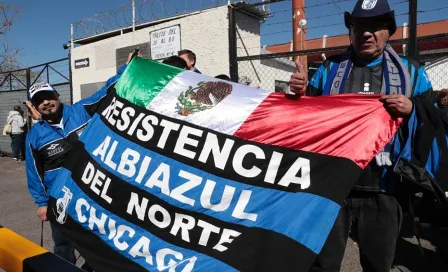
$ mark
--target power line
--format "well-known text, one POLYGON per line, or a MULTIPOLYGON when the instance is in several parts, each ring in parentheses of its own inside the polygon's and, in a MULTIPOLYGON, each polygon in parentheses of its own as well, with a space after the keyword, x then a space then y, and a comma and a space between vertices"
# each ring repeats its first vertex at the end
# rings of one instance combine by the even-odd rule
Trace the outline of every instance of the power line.
POLYGON ((336 0, 332 0, 332 1, 338 10, 342 13, 343 13, 343 12, 336 2, 334 1, 336 0))
POLYGON ((389 5, 396 5, 404 3, 409 2, 408 0, 399 0, 394 2, 393 2, 389 5))
POLYGON ((448 9, 448 6, 444 7, 436 8, 425 10, 416 11, 419 13, 424 13, 428 12, 437 11, 441 10, 448 9))

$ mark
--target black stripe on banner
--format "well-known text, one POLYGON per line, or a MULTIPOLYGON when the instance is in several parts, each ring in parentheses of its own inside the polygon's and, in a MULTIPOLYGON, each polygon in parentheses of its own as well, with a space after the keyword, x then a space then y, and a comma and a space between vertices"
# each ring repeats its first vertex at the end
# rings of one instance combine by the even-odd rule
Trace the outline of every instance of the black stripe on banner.
POLYGON ((175 160, 199 169, 203 169, 211 174, 228 179, 255 186, 290 192, 305 192, 321 196, 342 204, 349 191, 361 172, 361 168, 352 161, 348 159, 284 148, 245 140, 218 132, 153 112, 137 106, 117 96, 115 90, 111 89, 108 95, 102 102, 98 110, 102 122, 115 133, 143 147, 175 160), (213 145, 212 140, 206 140, 210 137, 216 137, 220 151, 226 142, 234 142, 224 167, 218 167, 211 153, 204 162, 199 160, 200 155, 205 146, 213 145), (254 177, 243 176, 235 169, 234 162, 238 152, 250 146, 260 152, 266 157, 257 159, 254 153, 249 153, 245 156, 240 154, 238 158, 243 156, 242 165, 246 170, 256 166, 262 171, 254 177), (302 177, 306 168, 292 166, 302 159, 309 160, 310 186, 302 190, 301 184, 291 183, 284 185, 279 184, 280 180, 287 176, 284 180, 291 181, 295 176, 302 177), (197 147, 187 144, 183 145, 183 149, 190 150, 195 157, 191 158, 181 154, 176 147, 177 139, 186 140, 185 132, 194 129, 203 135, 199 137, 191 134, 188 135, 189 140, 198 141, 197 147), (162 121, 180 128, 171 131, 163 148, 157 147, 165 128, 160 125, 162 121), (276 174, 271 183, 267 182, 267 171, 271 168, 270 173, 275 173, 272 167, 276 158, 281 162, 276 174), (152 137, 146 141, 142 141, 142 137, 136 135, 145 133, 152 128, 154 132, 152 137), (148 116, 152 116, 156 124, 152 125, 148 116), (118 130, 117 125, 129 124, 118 130), (133 117, 128 116, 130 111, 135 112, 133 117))
POLYGON ((48 252, 28 258, 23 261, 23 272, 44 272, 53 271, 74 272, 80 272, 85 271, 73 265, 59 257, 49 252, 48 252))
MULTIPOLYGON (((136 263, 125 257, 108 246, 100 237, 85 229, 69 216, 67 216, 65 224, 61 225, 57 222, 54 214, 49 208, 48 218, 64 235, 79 252, 81 256, 88 261, 89 265, 97 272, 121 272, 125 271, 136 272, 147 271, 145 269, 136 263)), ((49 207, 56 207, 56 200, 52 197, 49 198, 49 207)), ((53 270, 56 271, 62 271, 67 272, 64 270, 53 270)))
MULTIPOLYGON (((145 191, 133 186, 110 173, 93 160, 85 150, 81 143, 74 148, 75 152, 66 161, 65 167, 72 172, 72 178, 85 194, 107 210, 121 218, 142 228, 163 240, 174 245, 199 252, 219 260, 241 271, 292 271, 307 271, 315 258, 316 254, 303 245, 288 237, 276 232, 254 227, 250 228, 241 225, 224 222, 204 214, 185 210, 174 206, 145 191), (85 184, 82 180, 86 167, 89 163, 93 165, 96 171, 100 171, 105 174, 104 180, 110 179, 106 195, 112 199, 111 203, 91 190, 90 184, 85 184), (169 224, 163 227, 156 226, 149 217, 149 210, 159 206, 169 214, 169 224), (133 193, 138 196, 138 204, 142 203, 143 198, 147 199, 148 203, 145 210, 142 214, 143 220, 138 218, 136 212, 132 210, 132 215, 127 212, 128 204, 133 193), (191 218, 182 220, 182 224, 190 220, 194 221, 194 227, 187 231, 189 243, 180 228, 175 235, 171 234, 174 225, 178 226, 180 221, 174 224, 175 218, 184 217, 191 218), (237 231, 241 234, 231 242, 222 244, 228 248, 221 252, 214 248, 219 242, 224 231, 237 231), (211 232, 206 244, 200 246, 199 242, 204 229, 203 225, 213 225, 207 229, 219 228, 219 233, 211 232)), ((157 212, 154 219, 162 221, 164 217, 163 212, 157 212)), ((89 211, 83 210, 84 216, 90 217, 89 211)), ((109 232, 106 220, 105 228, 107 233, 109 232)), ((100 213, 96 215, 97 219, 101 217, 100 213)), ((96 250, 97 255, 103 251, 96 250)))

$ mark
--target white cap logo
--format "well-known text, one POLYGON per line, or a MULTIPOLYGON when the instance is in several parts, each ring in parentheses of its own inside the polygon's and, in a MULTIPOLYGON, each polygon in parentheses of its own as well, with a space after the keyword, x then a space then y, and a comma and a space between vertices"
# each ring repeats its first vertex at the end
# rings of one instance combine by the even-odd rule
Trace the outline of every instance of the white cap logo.
POLYGON ((366 10, 370 10, 374 8, 376 6, 377 2, 377 0, 364 0, 362 5, 362 9, 366 10))
POLYGON ((49 84, 45 82, 40 82, 42 83, 37 83, 31 86, 29 90, 30 95, 30 99, 31 98, 37 93, 41 91, 50 91, 55 92, 56 90, 49 84))

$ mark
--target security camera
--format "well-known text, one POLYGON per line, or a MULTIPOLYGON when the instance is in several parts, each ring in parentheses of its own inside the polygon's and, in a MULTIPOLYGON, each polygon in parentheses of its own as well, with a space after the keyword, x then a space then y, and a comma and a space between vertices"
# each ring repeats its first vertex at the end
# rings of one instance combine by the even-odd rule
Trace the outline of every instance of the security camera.
POLYGON ((63 44, 63 49, 66 50, 70 48, 71 47, 70 43, 65 43, 67 44, 63 44))

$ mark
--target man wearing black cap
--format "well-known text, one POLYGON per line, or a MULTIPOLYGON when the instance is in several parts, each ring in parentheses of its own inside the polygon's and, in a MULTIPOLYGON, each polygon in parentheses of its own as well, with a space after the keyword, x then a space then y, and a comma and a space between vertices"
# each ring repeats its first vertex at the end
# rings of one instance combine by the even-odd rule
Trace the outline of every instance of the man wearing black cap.
MULTIPOLYGON (((373 94, 382 95, 380 100, 392 116, 404 118, 404 123, 413 111, 413 99, 418 96, 430 99, 431 84, 424 69, 416 61, 399 56, 388 43, 390 37, 396 30, 395 14, 386 0, 358 0, 352 13, 345 12, 345 24, 349 30, 351 45, 345 54, 329 58, 318 70, 308 84, 307 77, 300 63, 297 63, 297 72, 292 75, 290 82, 290 90, 297 94, 314 96, 350 93, 355 94, 373 94)), ((394 258, 395 249, 402 218, 401 208, 395 196, 402 186, 392 168, 392 162, 396 159, 391 157, 393 143, 397 138, 397 134, 365 169, 341 209, 338 217, 312 271, 339 271, 350 229, 359 245, 361 264, 365 271, 390 271, 394 258)))

